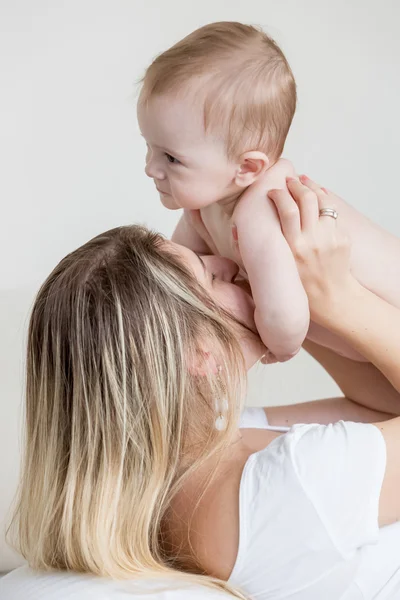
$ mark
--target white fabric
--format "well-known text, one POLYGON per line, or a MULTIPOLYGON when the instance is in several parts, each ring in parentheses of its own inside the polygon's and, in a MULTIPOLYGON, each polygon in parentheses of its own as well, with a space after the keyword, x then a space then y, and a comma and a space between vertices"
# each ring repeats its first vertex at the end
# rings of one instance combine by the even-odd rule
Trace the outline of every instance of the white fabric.
POLYGON ((242 412, 239 424, 240 429, 247 428, 266 429, 274 431, 283 432, 287 432, 290 428, 286 426, 273 426, 269 425, 267 418, 266 413, 264 409, 259 407, 248 407, 242 412))
POLYGON ((242 413, 240 417, 239 428, 245 428, 268 429, 269 425, 267 418, 266 413, 263 408, 255 407, 247 407, 242 413))
POLYGON ((36 572, 25 566, 17 569, 0 579, 0 600, 131 600, 184 600, 227 600, 226 594, 201 587, 179 585, 170 580, 157 581, 113 581, 98 577, 65 572, 43 573, 36 572))
MULTIPOLYGON (((231 583, 241 587, 258 600, 277 600, 285 598, 293 600, 384 600, 400 598, 400 524, 378 530, 378 510, 379 496, 386 463, 386 447, 380 431, 372 425, 340 422, 333 425, 296 425, 286 434, 276 439, 265 449, 252 455, 247 462, 242 476, 240 494, 240 539, 237 560, 230 578, 231 583)), ((269 428, 262 413, 258 412, 258 427, 269 428)), ((253 409, 251 417, 254 423, 257 419, 257 413, 253 409)))
MULTIPOLYGON (((379 495, 386 461, 385 444, 380 431, 372 425, 339 422, 333 426, 298 425, 249 458, 243 471, 240 493, 240 539, 237 559, 230 581, 258 600, 400 600, 400 523, 379 530, 377 520, 379 495)), ((130 596, 136 600, 227 599, 227 595, 202 588, 178 589, 170 582, 118 582, 72 573, 38 574, 23 566, 0 580, 0 600, 65 600, 69 599, 128 600, 130 596)), ((263 409, 247 409, 242 416, 240 427, 270 428, 263 409)))

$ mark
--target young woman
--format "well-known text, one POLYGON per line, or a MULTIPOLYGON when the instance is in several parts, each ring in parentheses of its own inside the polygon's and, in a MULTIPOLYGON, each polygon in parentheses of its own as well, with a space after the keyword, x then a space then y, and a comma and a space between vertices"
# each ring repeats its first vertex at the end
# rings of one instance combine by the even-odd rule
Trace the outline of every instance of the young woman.
POLYGON ((285 236, 295 256, 314 320, 347 341, 374 364, 357 364, 309 344, 308 348, 337 380, 346 397, 296 406, 243 411, 246 372, 265 352, 254 328, 252 298, 235 283, 237 265, 220 257, 198 255, 138 226, 122 227, 100 235, 62 260, 38 293, 31 319, 28 343, 25 460, 14 523, 19 548, 34 571, 23 568, 1 580, 3 598, 43 598, 44 588, 51 598, 59 598, 64 584, 72 587, 81 599, 94 592, 108 598, 140 597, 134 580, 162 581, 163 591, 152 590, 155 598, 169 588, 174 599, 185 584, 202 584, 210 589, 193 587, 191 596, 220 597, 221 590, 238 598, 309 600, 395 598, 400 589, 400 529, 396 523, 400 512, 400 418, 400 400, 400 312, 358 285, 349 270, 349 242, 339 229, 332 196, 310 181, 289 180, 287 189, 269 193, 277 207, 285 236), (77 572, 105 577, 84 577, 77 572))

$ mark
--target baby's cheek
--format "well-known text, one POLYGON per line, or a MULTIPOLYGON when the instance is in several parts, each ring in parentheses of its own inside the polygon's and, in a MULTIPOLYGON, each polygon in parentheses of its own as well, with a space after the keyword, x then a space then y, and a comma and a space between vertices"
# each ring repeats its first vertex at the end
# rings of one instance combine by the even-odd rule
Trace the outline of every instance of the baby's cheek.
POLYGON ((222 303, 227 310, 242 323, 255 332, 257 331, 254 320, 254 303, 251 297, 243 290, 232 284, 227 284, 228 289, 222 292, 222 303))
POLYGON ((183 206, 184 203, 184 207, 189 209, 196 210, 206 207, 213 203, 212 197, 208 194, 206 189, 199 185, 194 186, 190 186, 187 188, 181 189, 179 194, 183 206))

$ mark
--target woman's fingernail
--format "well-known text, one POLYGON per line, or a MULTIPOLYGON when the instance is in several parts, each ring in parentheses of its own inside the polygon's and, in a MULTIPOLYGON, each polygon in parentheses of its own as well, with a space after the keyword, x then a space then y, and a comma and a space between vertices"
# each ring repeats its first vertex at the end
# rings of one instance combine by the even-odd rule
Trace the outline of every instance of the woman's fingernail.
POLYGON ((305 174, 301 174, 299 177, 299 179, 303 181, 303 180, 306 181, 309 179, 305 174))
POLYGON ((328 194, 328 190, 326 188, 322 187, 321 186, 321 190, 322 190, 326 193, 328 194))
POLYGON ((286 181, 291 182, 296 181, 296 178, 292 177, 286 177, 286 181))
POLYGON ((234 226, 232 228, 232 236, 235 242, 239 241, 238 240, 237 228, 238 227, 234 226))

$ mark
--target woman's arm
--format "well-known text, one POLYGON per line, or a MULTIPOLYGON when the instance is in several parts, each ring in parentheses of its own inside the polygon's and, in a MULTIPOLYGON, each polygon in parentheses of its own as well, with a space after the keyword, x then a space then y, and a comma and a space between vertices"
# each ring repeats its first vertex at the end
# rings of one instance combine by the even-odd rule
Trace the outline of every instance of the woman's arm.
MULTIPOLYGON (((308 295, 311 315, 316 322, 342 337, 376 366, 387 378, 396 390, 400 391, 400 311, 364 288, 351 276, 349 260, 350 250, 349 242, 337 226, 336 220, 328 216, 320 217, 320 209, 332 207, 332 197, 307 178, 304 185, 298 180, 288 181, 288 189, 275 191, 270 197, 275 201, 280 216, 282 228, 296 259, 302 281, 308 295)), ((385 441, 386 453, 386 466, 379 504, 379 522, 381 526, 393 523, 400 519, 400 417, 374 425, 380 430, 385 441)))
POLYGON ((400 310, 381 299, 368 290, 364 288, 354 280, 348 283, 349 287, 332 296, 326 303, 326 311, 322 311, 318 317, 319 323, 341 337, 375 365, 391 383, 396 390, 400 392, 400 310))
POLYGON ((400 394, 380 371, 372 363, 354 361, 339 355, 335 352, 310 341, 306 340, 302 347, 327 371, 339 387, 346 398, 358 405, 388 415, 386 418, 400 416, 400 394))
POLYGON ((400 415, 400 395, 378 369, 371 363, 362 363, 340 356, 333 351, 306 340, 303 347, 327 372, 335 381, 343 393, 344 397, 324 399, 283 406, 269 407, 264 408, 270 425, 285 425, 289 426, 299 423, 314 423, 325 424, 334 423, 340 420, 368 423, 382 422, 394 417, 400 415))
POLYGON ((281 427, 282 426, 290 427, 293 425, 300 424, 316 423, 322 425, 326 425, 335 423, 341 420, 362 423, 371 423, 384 422, 393 416, 386 413, 366 408, 344 397, 338 397, 312 401, 295 404, 263 408, 268 420, 269 425, 281 427))
POLYGON ((276 190, 269 193, 277 207, 283 232, 295 257, 301 279, 308 296, 311 316, 314 321, 345 340, 377 367, 388 379, 396 390, 400 392, 400 310, 378 297, 360 285, 350 272, 350 243, 348 237, 339 227, 336 219, 327 216, 319 217, 319 211, 323 208, 331 208, 333 199, 329 194, 311 182, 307 187, 298 180, 290 179, 287 190, 276 190))

